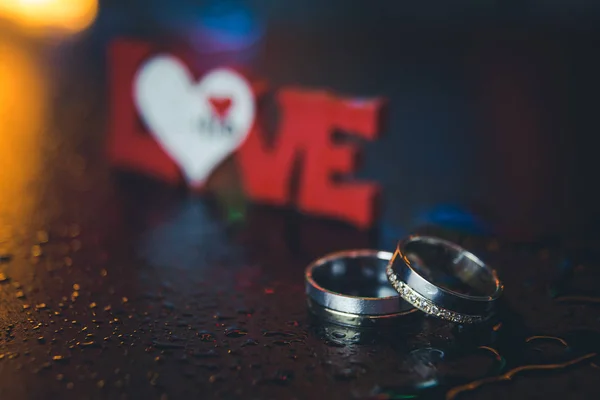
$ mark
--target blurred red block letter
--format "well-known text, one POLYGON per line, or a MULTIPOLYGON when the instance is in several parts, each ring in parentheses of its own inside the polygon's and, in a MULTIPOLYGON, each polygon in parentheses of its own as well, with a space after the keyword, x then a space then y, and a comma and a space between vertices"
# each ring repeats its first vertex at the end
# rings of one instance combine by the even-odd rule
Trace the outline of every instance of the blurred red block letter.
POLYGON ((147 173, 171 182, 178 182, 181 178, 179 168, 147 131, 144 126, 139 120, 137 107, 134 102, 132 90, 133 81, 140 66, 155 50, 151 45, 142 42, 122 40, 112 42, 108 56, 109 66, 110 111, 108 149, 108 155, 112 163, 121 167, 147 173))
POLYGON ((362 228, 370 228, 375 218, 375 202, 379 189, 376 184, 357 182, 334 182, 333 175, 347 175, 355 172, 359 149, 349 144, 334 144, 331 136, 336 129, 352 133, 364 139, 371 140, 377 137, 383 102, 378 99, 363 101, 340 98, 323 91, 308 91, 296 89, 282 89, 278 94, 281 116, 281 123, 273 146, 268 146, 259 129, 255 129, 239 152, 239 157, 247 193, 253 200, 278 205, 286 205, 292 202, 289 191, 295 159, 302 158, 297 204, 301 212, 342 220, 362 228))

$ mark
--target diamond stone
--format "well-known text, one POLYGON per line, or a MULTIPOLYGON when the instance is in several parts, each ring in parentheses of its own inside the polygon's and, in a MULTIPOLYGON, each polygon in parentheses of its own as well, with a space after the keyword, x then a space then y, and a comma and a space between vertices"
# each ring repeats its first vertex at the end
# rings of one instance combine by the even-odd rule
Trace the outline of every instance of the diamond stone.
POLYGON ((408 286, 394 273, 389 275, 389 280, 392 285, 405 301, 409 302, 415 307, 429 314, 458 323, 473 323, 484 319, 479 316, 472 316, 460 314, 437 306, 427 299, 425 298, 408 286))

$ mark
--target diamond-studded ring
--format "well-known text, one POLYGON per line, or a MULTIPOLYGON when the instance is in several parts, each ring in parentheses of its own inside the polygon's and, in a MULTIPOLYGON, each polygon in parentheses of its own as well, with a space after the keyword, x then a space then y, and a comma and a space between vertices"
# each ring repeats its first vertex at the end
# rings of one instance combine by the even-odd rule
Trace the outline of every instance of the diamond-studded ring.
POLYGON ((475 323, 484 321, 494 314, 496 304, 503 291, 503 285, 497 276, 496 271, 470 252, 451 242, 440 238, 429 236, 412 236, 400 241, 394 254, 386 269, 386 273, 391 284, 406 301, 427 314, 458 323, 475 323))
POLYGON ((401 298, 388 280, 386 274, 386 267, 392 257, 392 252, 372 250, 348 250, 330 254, 311 263, 305 271, 306 292, 309 298, 309 308, 313 314, 324 317, 338 324, 361 326, 370 326, 382 321, 389 321, 393 318, 405 315, 417 310, 401 298))

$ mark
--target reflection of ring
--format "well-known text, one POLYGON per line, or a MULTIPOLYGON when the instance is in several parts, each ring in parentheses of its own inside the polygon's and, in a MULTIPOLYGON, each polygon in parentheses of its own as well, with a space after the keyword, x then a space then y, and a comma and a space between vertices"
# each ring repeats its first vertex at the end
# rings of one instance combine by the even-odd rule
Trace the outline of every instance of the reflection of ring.
MULTIPOLYGON (((372 315, 345 313, 328 308, 316 303, 315 301, 309 298, 308 301, 308 307, 310 312, 316 317, 331 323, 353 327, 360 327, 364 328, 380 326, 397 322, 396 318, 410 314, 418 310, 407 304, 408 308, 406 310, 391 314, 372 315)), ((399 295, 398 297, 399 301, 402 301, 399 295)))
POLYGON ((369 325, 414 311, 414 308, 400 298, 387 279, 385 271, 388 263, 392 256, 390 252, 371 250, 351 250, 331 254, 315 261, 308 266, 305 273, 306 287, 306 292, 313 304, 310 308, 314 313, 333 321, 347 325, 369 325))
POLYGON ((494 270, 470 252, 451 242, 439 238, 426 236, 412 236, 400 241, 396 251, 386 270, 390 282, 405 300, 426 313, 440 318, 460 323, 474 323, 483 321, 493 313, 495 303, 502 293, 503 287, 494 270))

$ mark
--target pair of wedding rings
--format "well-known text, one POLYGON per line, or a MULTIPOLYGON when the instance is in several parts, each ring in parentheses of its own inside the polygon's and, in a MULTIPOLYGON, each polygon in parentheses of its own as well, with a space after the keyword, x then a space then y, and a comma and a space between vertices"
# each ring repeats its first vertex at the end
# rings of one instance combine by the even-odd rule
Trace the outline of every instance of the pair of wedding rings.
POLYGON ((305 276, 309 307, 314 314, 333 322, 350 326, 374 326, 381 323, 392 322, 420 310, 428 315, 461 324, 470 324, 487 321, 494 314, 498 300, 503 291, 503 285, 497 276, 496 271, 470 252, 452 242, 432 236, 411 236, 400 241, 394 253, 374 250, 351 250, 330 254, 311 263, 306 269, 305 276))

